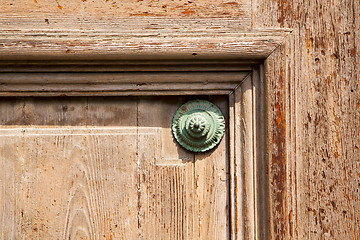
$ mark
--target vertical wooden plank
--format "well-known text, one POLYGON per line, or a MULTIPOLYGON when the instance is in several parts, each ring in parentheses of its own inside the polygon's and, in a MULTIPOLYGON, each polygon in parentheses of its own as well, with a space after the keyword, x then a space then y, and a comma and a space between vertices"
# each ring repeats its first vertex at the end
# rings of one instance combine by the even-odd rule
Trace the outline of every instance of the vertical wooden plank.
POLYGON ((292 238, 299 239, 358 239, 360 231, 359 194, 359 136, 359 79, 360 33, 360 1, 289 1, 255 0, 252 5, 255 6, 253 19, 255 28, 292 27, 293 32, 283 45, 269 57, 271 65, 268 70, 267 81, 272 85, 268 90, 276 97, 271 97, 268 105, 282 114, 275 116, 274 121, 282 122, 277 135, 278 143, 275 149, 279 149, 287 153, 286 156, 277 155, 277 162, 271 170, 271 181, 275 183, 273 191, 275 201, 274 205, 278 206, 279 214, 273 219, 272 238, 277 239, 292 238), (286 148, 282 145, 286 142, 286 148), (281 115, 286 116, 284 120, 281 115))
POLYGON ((288 167, 286 156, 287 155, 286 136, 286 132, 287 128, 285 116, 285 79, 282 62, 278 59, 281 55, 280 51, 276 51, 264 62, 267 79, 265 89, 272 94, 266 95, 266 123, 267 127, 266 152, 266 158, 269 163, 269 173, 270 193, 269 197, 270 203, 270 214, 271 220, 270 225, 271 235, 276 239, 282 239, 287 238, 289 233, 287 201, 287 188, 288 180, 286 172, 288 167))
POLYGON ((254 150, 254 189, 255 199, 254 203, 255 221, 255 233, 257 239, 267 239, 269 229, 268 208, 268 190, 266 186, 268 186, 268 179, 266 173, 266 169, 267 165, 265 161, 265 124, 264 89, 265 84, 264 81, 263 65, 255 65, 253 69, 252 77, 253 81, 253 112, 254 150))
POLYGON ((234 128, 233 126, 234 134, 234 172, 235 190, 236 224, 236 239, 245 239, 245 217, 244 204, 245 200, 244 193, 244 171, 243 173, 244 164, 242 154, 243 150, 242 137, 242 127, 241 123, 242 109, 243 108, 242 103, 242 93, 241 86, 240 86, 234 90, 234 128))
POLYGON ((256 239, 268 239, 268 228, 269 224, 268 213, 268 191, 267 193, 268 179, 266 174, 265 149, 265 124, 264 91, 264 85, 265 87, 264 78, 263 65, 257 66, 256 64, 253 68, 252 78, 253 80, 253 113, 254 123, 253 127, 254 135, 254 175, 255 211, 255 222, 256 230, 255 228, 256 239))
MULTIPOLYGON (((195 239, 229 239, 230 232, 229 230, 230 226, 229 191, 229 172, 228 155, 229 151, 228 146, 228 132, 227 130, 224 136, 220 143, 216 148, 205 153, 199 153, 195 154, 195 201, 195 232, 196 236, 195 239)), ((228 123, 228 104, 227 99, 223 97, 211 99, 214 104, 215 104, 221 109, 228 123)))
POLYGON ((243 163, 243 167, 241 170, 243 173, 244 183, 243 187, 244 201, 244 208, 243 212, 244 216, 245 239, 254 239, 255 235, 255 215, 254 208, 255 210, 254 201, 255 197, 254 188, 254 150, 253 113, 253 88, 252 79, 250 75, 249 77, 244 80, 241 85, 241 102, 242 106, 241 110, 241 144, 243 145, 241 155, 241 160, 243 163))
MULTIPOLYGON (((136 158, 136 146, 134 143, 136 139, 136 129, 130 129, 130 132, 117 134, 113 136, 99 135, 90 135, 86 137, 82 137, 84 142, 81 150, 88 148, 86 153, 78 154, 82 161, 77 161, 73 164, 72 183, 66 214, 65 238, 76 239, 77 234, 85 229, 84 220, 87 219, 89 230, 87 234, 90 239, 133 239, 137 237, 137 186, 138 182, 135 174, 137 169, 136 158)), ((114 128, 111 132, 117 132, 114 128)), ((77 160, 72 157, 72 161, 77 160)))
POLYGON ((194 196, 194 185, 193 154, 179 147, 172 136, 171 129, 172 119, 176 111, 185 100, 175 96, 164 98, 143 98, 139 99, 138 112, 139 145, 138 149, 139 153, 139 228, 139 234, 140 238, 149 239, 161 238, 162 239, 194 239, 193 232, 193 222, 194 212, 193 208, 194 196), (158 129, 158 135, 146 135, 142 134, 143 129, 158 129))
MULTIPOLYGON (((0 152, 0 172, 1 170, 0 179, 0 212, 1 220, 0 231, 0 235, 1 239, 15 239, 16 232, 19 230, 16 221, 17 215, 21 213, 17 208, 15 201, 16 197, 16 189, 15 191, 16 183, 16 162, 11 160, 11 154, 15 152, 17 147, 15 142, 8 139, 0 138, 0 146, 6 146, 6 151, 2 150, 0 152)), ((1 104, 3 106, 5 105, 1 104)))
POLYGON ((239 222, 237 212, 238 214, 237 203, 237 186, 236 167, 237 161, 236 163, 235 147, 236 149, 235 142, 235 132, 236 132, 235 128, 236 124, 235 119, 235 94, 233 91, 229 96, 229 187, 230 197, 229 195, 230 213, 229 211, 231 224, 230 227, 230 239, 237 239, 238 232, 238 228, 237 224, 238 220, 239 222))
POLYGON ((156 143, 157 135, 146 135, 139 132, 139 144, 141 144, 141 149, 139 152, 139 178, 140 182, 139 191, 139 238, 148 239, 154 239, 158 238, 167 239, 185 239, 192 236, 192 196, 191 192, 193 187, 188 182, 192 183, 193 173, 187 170, 185 164, 156 164, 156 143))
POLYGON ((287 125, 286 134, 287 137, 286 142, 286 157, 288 164, 286 176, 288 176, 287 191, 288 200, 287 200, 289 208, 288 213, 288 228, 290 238, 296 238, 303 239, 304 237, 299 234, 306 226, 301 224, 305 222, 301 221, 302 209, 306 208, 305 203, 302 199, 301 195, 303 194, 301 186, 309 179, 302 175, 305 161, 299 161, 301 152, 298 148, 298 144, 297 142, 299 137, 298 133, 299 129, 297 127, 298 116, 296 113, 299 102, 295 100, 297 96, 296 92, 297 90, 296 79, 301 70, 297 65, 297 60, 300 53, 292 50, 298 42, 299 38, 296 29, 293 34, 297 37, 291 37, 286 39, 285 44, 292 47, 286 48, 286 56, 287 54, 286 63, 287 69, 286 69, 288 81, 285 93, 287 97, 286 100, 286 109, 285 120, 287 125))

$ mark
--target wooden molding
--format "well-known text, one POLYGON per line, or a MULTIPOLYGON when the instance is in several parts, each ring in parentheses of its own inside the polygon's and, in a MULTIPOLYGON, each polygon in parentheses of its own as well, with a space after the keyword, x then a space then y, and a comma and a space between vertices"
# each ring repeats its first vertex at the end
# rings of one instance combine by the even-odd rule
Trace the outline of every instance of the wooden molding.
POLYGON ((203 94, 207 93, 216 94, 228 94, 236 88, 251 72, 251 65, 240 63, 238 64, 222 62, 203 62, 200 64, 193 64, 181 62, 168 64, 162 63, 143 64, 140 60, 130 64, 124 63, 107 71, 100 71, 105 66, 93 64, 91 66, 94 70, 90 71, 88 63, 83 66, 79 63, 74 71, 72 64, 64 65, 56 66, 50 64, 46 70, 46 63, 41 63, 36 72, 36 65, 30 66, 27 64, 9 64, 9 68, 3 67, 0 73, 0 96, 69 96, 110 95, 114 96, 145 95, 203 94))
POLYGON ((209 59, 244 59, 249 60, 254 59, 258 60, 265 59, 283 40, 290 30, 286 29, 254 29, 250 30, 242 28, 242 19, 207 18, 189 19, 150 18, 121 18, 111 24, 107 21, 84 21, 80 23, 77 19, 62 19, 58 23, 47 26, 37 27, 36 22, 33 18, 23 18, 13 23, 3 24, 0 30, 0 60, 88 60, 127 60, 134 59, 138 60, 171 59, 209 59))
MULTIPOLYGON (((291 31, 287 29, 245 29, 240 19, 207 18, 203 19, 164 19, 147 17, 134 20, 125 18, 110 26, 105 22, 79 22, 69 19, 50 27, 37 28, 35 24, 28 24, 32 19, 23 19, 15 24, 15 28, 4 25, 0 31, 0 96, 58 96, 139 95, 220 94, 229 96, 230 121, 230 185, 231 239, 268 239, 271 232, 268 225, 271 212, 267 189, 269 178, 266 174, 267 170, 266 161, 269 157, 271 143, 267 142, 271 136, 270 126, 276 131, 282 127, 271 124, 273 110, 269 104, 270 93, 265 91, 268 78, 274 78, 275 70, 269 67, 269 62, 283 61, 280 56, 275 56, 291 31), (78 27, 71 29, 66 29, 72 23, 78 27), (265 59, 265 70, 262 64, 265 59)), ((286 136, 282 135, 277 138, 279 146, 285 141, 286 136)), ((283 199, 276 200, 284 204, 283 199)))

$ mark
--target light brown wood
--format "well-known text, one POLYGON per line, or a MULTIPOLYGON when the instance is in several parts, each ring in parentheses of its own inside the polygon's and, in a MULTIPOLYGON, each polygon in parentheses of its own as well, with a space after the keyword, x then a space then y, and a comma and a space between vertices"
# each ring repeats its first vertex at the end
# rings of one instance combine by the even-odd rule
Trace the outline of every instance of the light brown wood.
MULTIPOLYGON (((359 1, 342 1, 334 2, 322 0, 304 1, 263 0, 241 1, 164 1, 158 2, 140 1, 135 3, 114 1, 57 1, 33 0, 5 1, 1 2, 1 55, 5 62, 11 59, 41 59, 46 58, 71 59, 104 58, 117 60, 128 58, 166 58, 201 59, 210 58, 255 59, 264 60, 264 121, 266 141, 265 156, 267 182, 264 191, 269 206, 264 220, 269 223, 267 239, 359 239, 359 157, 359 62, 359 1), (132 44, 127 50, 117 48, 126 46, 126 41, 132 44), (132 37, 130 41, 118 39, 126 35, 132 37), (110 45, 111 38, 115 38, 114 45, 110 45), (284 39, 284 32, 291 34, 284 39), (146 44, 148 38, 151 44, 146 44), (154 42, 160 43, 157 47, 154 42)), ((232 199, 233 219, 232 235, 235 240, 237 231, 243 236, 242 206, 237 202, 242 196, 239 172, 241 168, 240 162, 236 161, 231 165, 236 179, 231 180, 231 188, 237 198, 232 199)), ((18 111, 24 102, 18 99, 0 110, 5 122, 22 125, 24 119, 18 111)), ((236 136, 241 129, 234 124, 229 136, 236 141, 230 151, 231 159, 239 159, 240 150, 236 136)), ((235 121, 241 109, 233 94, 231 119, 235 121)), ((116 93, 73 92, 68 95, 116 95, 116 93)), ((6 66, 14 71, 33 68, 24 66, 15 68, 6 66)), ((23 95, 18 92, 1 92, 8 96, 23 95)), ((255 157, 262 150, 255 142, 255 157)), ((105 67, 101 68, 115 71, 121 67, 105 67)), ((198 91, 181 94, 202 94, 198 91)), ((127 95, 138 95, 138 92, 128 92, 127 95)), ((46 95, 43 91, 32 95, 46 95)), ((261 108, 254 99, 257 110, 261 108)), ((48 93, 57 97, 59 93, 48 93)), ((70 69, 77 71, 73 64, 70 69)))
POLYGON ((240 208, 238 203, 240 199, 238 197, 238 190, 237 186, 238 186, 239 179, 237 175, 237 168, 238 164, 236 156, 237 148, 237 142, 235 141, 238 131, 238 126, 235 121, 237 119, 235 109, 236 111, 236 97, 235 95, 238 91, 239 87, 237 87, 236 90, 229 94, 229 123, 228 127, 229 137, 229 187, 230 194, 229 198, 230 206, 230 239, 236 239, 237 235, 241 233, 242 228, 239 228, 239 212, 240 208))
MULTIPOLYGON (((140 69, 130 70, 123 72, 100 72, 96 71, 88 72, 67 72, 57 73, 44 71, 46 72, 35 73, 31 72, 24 74, 21 65, 18 66, 21 73, 15 71, 10 67, 5 65, 3 71, 9 71, 5 73, 0 73, 0 96, 61 96, 65 95, 69 96, 110 95, 162 95, 185 94, 193 93, 199 91, 199 93, 206 91, 216 94, 229 94, 244 78, 250 74, 249 65, 244 65, 236 66, 236 69, 231 68, 232 62, 223 61, 218 67, 218 71, 195 64, 191 71, 184 71, 182 61, 177 61, 179 64, 179 72, 176 66, 162 64, 156 63, 145 65, 162 69, 162 71, 144 71, 140 69), (239 71, 241 68, 246 70, 239 71), (218 90, 223 92, 216 93, 218 90)), ((56 68, 52 65, 50 67, 54 72, 56 68)), ((82 66, 86 66, 86 63, 78 63, 82 66)), ((209 62, 210 66, 215 62, 209 62)), ((141 65, 141 62, 136 62, 141 65)))
MULTIPOLYGON (((2 99, 1 109, 10 109, 17 112, 21 115, 16 122, 7 120, 2 122, 1 135, 2 190, 1 197, 3 219, 10 219, 10 221, 2 221, 0 233, 2 239, 75 239, 79 238, 90 239, 96 239, 116 237, 129 239, 137 237, 137 207, 136 203, 137 195, 137 180, 132 172, 137 169, 136 146, 130 144, 137 139, 136 120, 135 127, 131 128, 132 122, 136 116, 136 108, 132 107, 128 100, 115 106, 116 110, 109 103, 105 105, 103 100, 97 115, 93 115, 96 100, 88 103, 87 98, 71 98, 53 99, 35 98, 22 100, 21 107, 15 108, 11 107, 12 100, 2 99), (113 125, 115 123, 116 127, 109 128, 103 127, 81 127, 81 125, 113 125), (127 114, 126 117, 118 118, 125 110, 127 114), (130 109, 135 113, 131 119, 127 118, 132 115, 130 109), (97 122, 99 117, 104 122, 97 122), (112 121, 108 122, 109 114, 112 121), (106 110, 107 116, 102 113, 106 110)), ((7 118, 2 114, 2 120, 7 118)), ((15 116, 10 113, 9 117, 15 116)))
MULTIPOLYGON (((228 86, 229 102, 222 96, 214 96, 209 99, 215 102, 222 110, 229 122, 229 129, 220 145, 215 150, 205 154, 192 155, 181 149, 174 141, 170 128, 172 118, 177 108, 187 99, 195 98, 188 96, 179 97, 170 95, 165 98, 150 97, 146 98, 126 98, 114 97, 92 98, 86 97, 70 98, 66 97, 56 98, 25 98, 15 103, 15 109, 12 99, 5 101, 2 109, 10 116, 4 118, 4 125, 12 125, 19 122, 15 129, 22 125, 59 126, 85 125, 104 126, 132 126, 137 128, 137 136, 134 140, 137 145, 137 170, 138 188, 137 194, 138 208, 138 236, 147 236, 151 238, 160 235, 170 238, 220 239, 229 238, 230 234, 237 238, 246 237, 251 238, 257 226, 256 218, 265 214, 256 213, 256 197, 261 197, 254 188, 257 180, 255 175, 256 164, 265 164, 261 161, 255 161, 253 121, 254 117, 253 106, 258 101, 253 90, 257 85, 253 84, 252 75, 247 75, 245 80, 228 86), (153 226, 153 222, 159 223, 158 227, 153 226), (212 225, 218 226, 210 231, 212 225), (170 193, 170 198, 163 194, 170 193), (186 186, 179 184, 185 181, 186 186), (8 119, 14 115, 16 119, 8 119), (228 114, 228 109, 234 113, 228 114), (20 121, 16 114, 20 114, 20 121), (179 196, 183 197, 179 203, 179 196)), ((217 95, 222 94, 221 90, 209 90, 203 89, 205 96, 211 94, 217 95)), ((172 92, 164 91, 176 95, 182 93, 174 88, 172 92)), ((152 93, 156 95, 160 92, 153 92, 162 85, 155 85, 152 93)), ((215 84, 214 89, 227 87, 215 84)), ((260 140, 256 146, 262 147, 260 140)), ((193 94, 197 93, 193 91, 184 93, 193 94)), ((137 96, 145 92, 137 92, 137 96)), ((191 89, 191 84, 187 86, 191 89)))
POLYGON ((248 60, 242 61, 237 60, 235 61, 213 60, 201 61, 197 59, 191 59, 193 60, 183 61, 170 60, 162 61, 144 60, 140 61, 132 60, 134 61, 104 60, 96 60, 90 61, 86 60, 80 61, 69 61, 71 60, 59 61, 49 60, 45 61, 41 60, 27 61, 8 61, 10 60, 0 61, 0 72, 128 72, 170 72, 174 71, 181 72, 190 72, 205 71, 209 72, 228 71, 251 71, 252 69, 248 60))
MULTIPOLYGON (((52 24, 57 24, 67 17, 79 18, 78 20, 79 24, 88 22, 96 24, 96 20, 107 18, 112 24, 118 24, 114 19, 116 17, 134 17, 170 16, 178 19, 180 18, 199 17, 203 18, 224 17, 231 17, 234 15, 240 16, 242 20, 239 28, 249 28, 251 25, 251 1, 243 0, 239 0, 235 2, 230 2, 219 0, 214 0, 206 1, 202 0, 198 2, 180 1, 153 2, 149 0, 136 2, 130 1, 117 1, 119 0, 105 2, 100 0, 88 1, 80 1, 72 2, 59 0, 55 1, 47 0, 38 1, 28 0, 22 0, 19 2, 15 2, 8 0, 3 0, 0 12, 2 17, 13 18, 19 21, 24 17, 34 17, 39 21, 35 22, 47 27, 52 24)), ((156 25, 150 25, 149 27, 156 28, 156 25)))
POLYGON ((293 32, 286 40, 265 62, 265 70, 267 86, 268 143, 267 156, 269 164, 271 215, 271 235, 273 239, 360 239, 359 153, 359 121, 359 56, 360 8, 359 1, 347 1, 335 2, 318 0, 310 1, 280 1, 257 0, 253 2, 254 9, 253 24, 255 28, 275 28, 279 27, 292 28, 293 32))
MULTIPOLYGON (((229 235, 229 216, 228 135, 225 135, 219 147, 206 154, 194 154, 183 149, 174 141, 170 128, 173 116, 180 105, 193 97, 187 96, 182 97, 175 96, 166 98, 152 97, 122 98, 96 97, 30 98, 23 98, 14 103, 13 99, 3 98, 0 104, 3 112, 0 131, 0 154, 2 190, 0 194, 1 204, 0 216, 10 221, 1 221, 0 236, 4 239, 168 239, 227 239, 229 235), (212 225, 216 226, 213 231, 206 230, 212 225)), ((209 99, 221 108, 227 120, 228 103, 226 95, 209 99)))
POLYGON ((241 154, 243 150, 243 144, 241 144, 241 136, 243 129, 242 130, 241 118, 238 116, 242 116, 241 112, 242 110, 242 100, 241 102, 242 95, 241 86, 238 86, 232 93, 229 98, 231 103, 230 108, 230 113, 229 118, 231 121, 229 125, 230 139, 230 161, 231 191, 232 191, 231 198, 232 198, 231 205, 232 221, 231 230, 231 239, 244 239, 246 234, 245 229, 245 225, 244 204, 246 204, 244 197, 244 177, 243 170, 244 163, 241 154))
POLYGON ((254 182, 255 178, 254 165, 254 131, 253 127, 254 122, 253 105, 253 88, 252 77, 248 76, 250 77, 246 78, 241 86, 241 99, 239 99, 241 102, 240 125, 241 123, 240 144, 242 145, 240 155, 240 161, 242 162, 242 166, 240 170, 243 181, 243 195, 244 203, 243 207, 244 231, 244 239, 255 239, 255 207, 254 202, 255 204, 254 182))
MULTIPOLYGON (((230 239, 229 204, 229 194, 223 194, 229 192, 229 182, 230 178, 229 171, 229 157, 228 132, 226 132, 224 137, 216 149, 205 153, 196 154, 194 170, 195 186, 194 192, 195 196, 194 207, 194 226, 196 234, 195 239, 230 239)), ((223 112, 225 119, 228 119, 228 102, 226 98, 222 97, 214 97, 212 100, 223 112)))
POLYGON ((245 29, 240 26, 244 23, 242 18, 227 19, 221 18, 186 18, 182 19, 141 17, 135 18, 128 18, 98 19, 91 21, 83 21, 76 18, 67 18, 61 19, 49 29, 49 26, 40 27, 39 18, 16 18, 9 16, 0 19, 2 28, 0 38, 2 45, 0 49, 0 60, 64 60, 131 60, 180 59, 189 60, 230 59, 234 60, 247 59, 264 59, 281 43, 290 30, 286 29, 259 29, 255 31, 249 29, 249 24, 245 29))
POLYGON ((192 239, 194 235, 194 224, 193 220, 194 216, 193 205, 195 200, 194 191, 194 154, 179 147, 173 138, 170 127, 171 127, 172 118, 182 102, 181 98, 174 96, 161 99, 152 97, 148 98, 143 98, 139 100, 138 111, 139 127, 152 127, 159 126, 161 129, 159 134, 162 140, 159 142, 158 149, 161 153, 156 155, 147 149, 153 148, 154 142, 149 139, 144 139, 139 141, 142 154, 140 157, 140 161, 142 171, 140 172, 141 200, 140 212, 141 216, 141 237, 149 236, 150 239, 155 239, 161 236, 165 239, 192 239), (151 161, 144 161, 147 159, 151 161))
POLYGON ((1 198, 6 200, 7 204, 3 205, 2 216, 7 217, 11 221, 2 221, 2 238, 7 239, 13 238, 40 239, 51 239, 55 238, 76 239, 82 236, 86 239, 96 239, 114 237, 133 239, 137 236, 137 180, 133 173, 137 170, 136 155, 136 147, 125 143, 132 143, 136 138, 136 129, 118 129, 114 128, 106 129, 97 129, 87 128, 83 129, 66 127, 66 129, 53 128, 23 128, 1 129, 1 160, 3 167, 2 180, 4 184, 1 198))

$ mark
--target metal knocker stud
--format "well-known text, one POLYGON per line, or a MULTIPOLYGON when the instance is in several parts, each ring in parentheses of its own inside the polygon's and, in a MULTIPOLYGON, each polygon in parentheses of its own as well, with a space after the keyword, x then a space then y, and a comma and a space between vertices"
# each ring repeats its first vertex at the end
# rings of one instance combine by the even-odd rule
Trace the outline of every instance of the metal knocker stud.
POLYGON ((172 131, 175 138, 180 145, 188 150, 195 152, 204 152, 216 147, 224 135, 225 127, 225 120, 219 108, 211 102, 203 100, 194 100, 186 103, 178 109, 173 119, 172 127, 172 131))

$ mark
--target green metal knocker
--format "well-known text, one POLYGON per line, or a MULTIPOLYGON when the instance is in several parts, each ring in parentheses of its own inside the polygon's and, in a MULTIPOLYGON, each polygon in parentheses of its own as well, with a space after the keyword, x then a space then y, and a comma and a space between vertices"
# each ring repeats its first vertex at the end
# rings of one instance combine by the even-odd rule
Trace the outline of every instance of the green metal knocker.
POLYGON ((188 150, 195 152, 204 152, 216 147, 224 135, 225 127, 225 120, 219 108, 211 102, 203 100, 194 100, 186 103, 178 109, 173 119, 172 128, 173 135, 179 144, 188 150))

